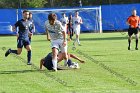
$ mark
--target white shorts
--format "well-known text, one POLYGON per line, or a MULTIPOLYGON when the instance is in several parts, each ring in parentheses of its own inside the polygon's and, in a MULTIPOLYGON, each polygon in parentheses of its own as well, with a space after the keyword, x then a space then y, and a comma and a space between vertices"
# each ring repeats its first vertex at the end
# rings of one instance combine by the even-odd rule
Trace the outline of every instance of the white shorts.
POLYGON ((63 44, 63 40, 62 39, 58 39, 56 40, 51 40, 51 47, 54 48, 54 47, 61 50, 62 53, 65 53, 63 52, 67 53, 67 44, 64 48, 63 44))
POLYGON ((78 26, 77 28, 73 28, 74 31, 76 35, 79 35, 80 33, 80 28, 78 26))

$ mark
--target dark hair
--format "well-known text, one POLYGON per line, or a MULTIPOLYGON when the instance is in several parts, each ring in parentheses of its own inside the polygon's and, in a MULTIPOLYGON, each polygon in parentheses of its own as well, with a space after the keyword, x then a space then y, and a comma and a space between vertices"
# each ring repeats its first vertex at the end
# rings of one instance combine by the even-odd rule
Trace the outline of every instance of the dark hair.
POLYGON ((23 10, 23 14, 26 12, 30 12, 27 10, 23 10))
POLYGON ((48 16, 48 20, 50 21, 51 20, 55 21, 57 18, 56 14, 54 13, 50 13, 48 16))
POLYGON ((31 13, 33 12, 29 12, 29 15, 33 14, 31 13))

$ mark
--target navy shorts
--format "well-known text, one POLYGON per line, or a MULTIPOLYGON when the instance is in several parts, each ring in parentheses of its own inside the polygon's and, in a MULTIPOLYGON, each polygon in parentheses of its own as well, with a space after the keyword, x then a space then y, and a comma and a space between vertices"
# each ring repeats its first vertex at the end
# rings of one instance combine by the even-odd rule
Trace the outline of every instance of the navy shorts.
POLYGON ((137 28, 129 28, 128 31, 128 35, 131 36, 134 34, 136 34, 134 35, 138 34, 139 30, 138 26, 137 28))
POLYGON ((27 45, 30 45, 30 41, 28 39, 26 40, 22 39, 18 39, 17 42, 17 48, 22 48, 24 45, 25 49, 27 45))

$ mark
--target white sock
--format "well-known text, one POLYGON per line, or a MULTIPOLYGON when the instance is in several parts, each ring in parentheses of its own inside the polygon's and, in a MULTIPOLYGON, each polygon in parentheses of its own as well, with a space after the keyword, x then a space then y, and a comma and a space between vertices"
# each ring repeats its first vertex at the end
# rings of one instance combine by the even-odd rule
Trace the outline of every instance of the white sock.
POLYGON ((80 43, 79 39, 78 38, 77 41, 79 45, 80 43))
POLYGON ((64 66, 67 66, 68 59, 65 59, 64 62, 64 66))
POLYGON ((56 59, 52 59, 53 67, 53 69, 57 70, 57 60, 56 59))

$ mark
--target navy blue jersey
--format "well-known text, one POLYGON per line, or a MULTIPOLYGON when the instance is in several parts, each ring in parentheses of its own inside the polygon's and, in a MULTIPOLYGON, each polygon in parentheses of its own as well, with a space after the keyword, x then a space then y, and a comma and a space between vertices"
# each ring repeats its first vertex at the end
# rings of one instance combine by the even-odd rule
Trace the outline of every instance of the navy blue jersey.
POLYGON ((31 33, 35 32, 35 27, 33 19, 27 19, 31 22, 30 31, 31 33))
POLYGON ((52 70, 53 69, 52 58, 52 53, 49 53, 45 58, 43 66, 45 66, 48 70, 52 70))
POLYGON ((17 38, 22 39, 28 39, 28 37, 29 39, 28 34, 31 29, 30 29, 32 25, 33 24, 29 21, 26 21, 22 19, 20 20, 15 23, 15 27, 17 28, 18 26, 18 31, 19 37, 17 38))

